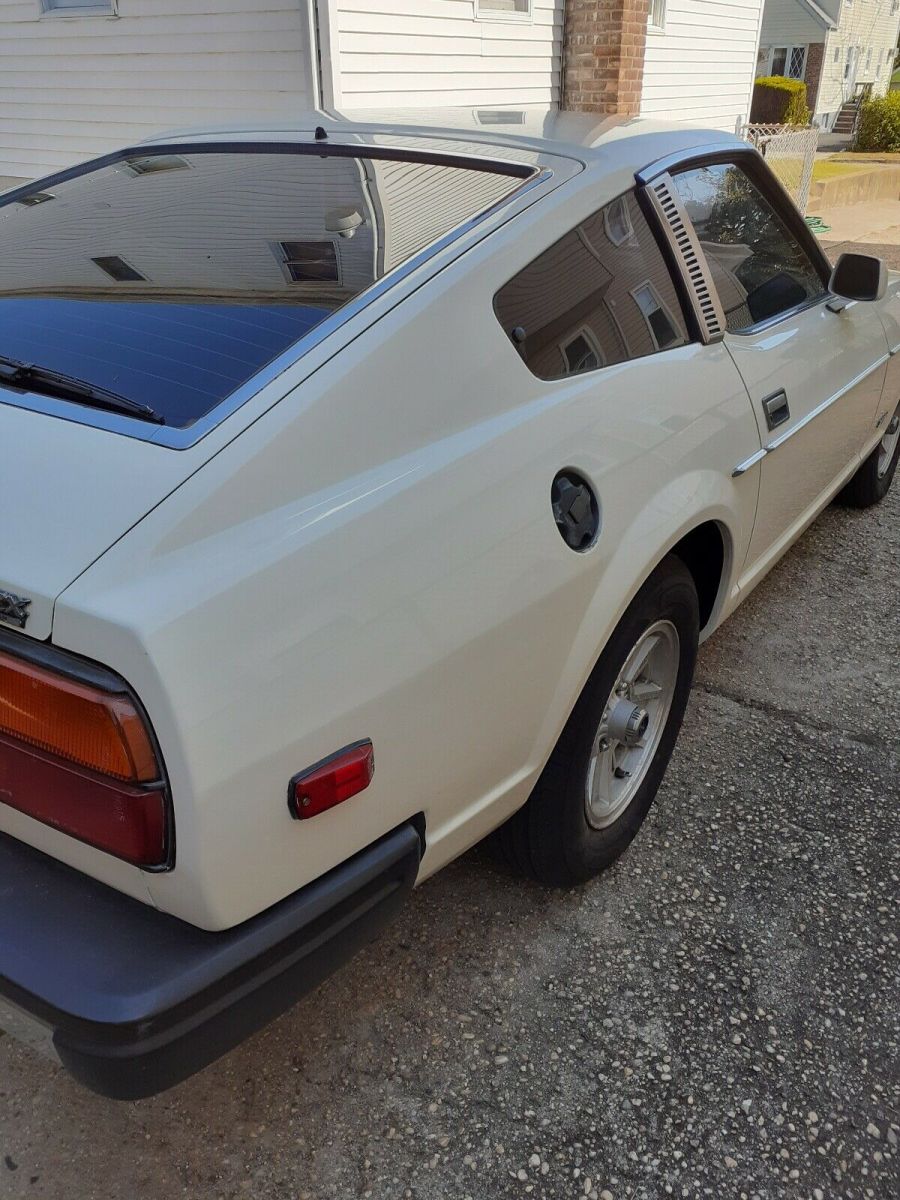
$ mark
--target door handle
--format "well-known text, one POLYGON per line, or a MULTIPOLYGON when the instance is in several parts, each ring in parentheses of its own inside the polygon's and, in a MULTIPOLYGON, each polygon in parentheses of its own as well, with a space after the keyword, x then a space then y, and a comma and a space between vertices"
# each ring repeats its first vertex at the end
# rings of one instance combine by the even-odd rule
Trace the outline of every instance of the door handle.
POLYGON ((783 424, 790 419, 790 409, 785 391, 783 389, 763 399, 762 404, 769 431, 773 430, 783 424))

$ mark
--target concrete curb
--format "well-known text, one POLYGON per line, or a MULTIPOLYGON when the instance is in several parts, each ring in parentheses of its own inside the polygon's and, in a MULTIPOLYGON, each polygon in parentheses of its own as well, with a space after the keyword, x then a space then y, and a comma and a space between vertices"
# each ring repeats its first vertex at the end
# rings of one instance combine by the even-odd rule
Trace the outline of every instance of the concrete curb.
POLYGON ((900 166, 861 166, 859 171, 811 183, 808 209, 840 206, 874 200, 900 198, 900 166))

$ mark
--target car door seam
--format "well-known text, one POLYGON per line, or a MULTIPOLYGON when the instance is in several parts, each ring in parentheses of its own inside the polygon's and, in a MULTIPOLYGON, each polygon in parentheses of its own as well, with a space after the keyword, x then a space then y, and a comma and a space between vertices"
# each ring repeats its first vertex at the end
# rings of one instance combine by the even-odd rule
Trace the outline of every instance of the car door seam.
POLYGON ((732 471, 732 478, 736 478, 744 474, 765 457, 768 453, 768 448, 762 447, 752 455, 737 465, 732 471))
POLYGON ((765 447, 766 452, 770 453, 777 449, 806 427, 814 420, 856 387, 866 378, 885 364, 888 360, 889 356, 885 354, 851 380, 830 397, 810 411, 788 430, 778 437, 768 442, 765 447))

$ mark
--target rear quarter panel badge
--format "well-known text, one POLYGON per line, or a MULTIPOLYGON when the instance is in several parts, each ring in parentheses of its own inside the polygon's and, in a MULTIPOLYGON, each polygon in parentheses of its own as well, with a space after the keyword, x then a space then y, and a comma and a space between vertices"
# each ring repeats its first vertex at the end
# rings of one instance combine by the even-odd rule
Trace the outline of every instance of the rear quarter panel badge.
POLYGON ((0 590, 0 621, 24 629, 29 617, 29 611, 32 601, 29 599, 4 590, 0 590))

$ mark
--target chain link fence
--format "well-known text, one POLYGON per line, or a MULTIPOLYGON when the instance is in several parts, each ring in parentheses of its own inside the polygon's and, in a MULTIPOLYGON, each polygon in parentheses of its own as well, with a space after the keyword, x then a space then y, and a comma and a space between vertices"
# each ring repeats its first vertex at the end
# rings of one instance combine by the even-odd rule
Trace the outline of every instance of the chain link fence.
POLYGON ((814 126, 800 127, 771 124, 744 124, 739 135, 760 151, 769 166, 793 199, 801 213, 805 217, 820 129, 814 126))

